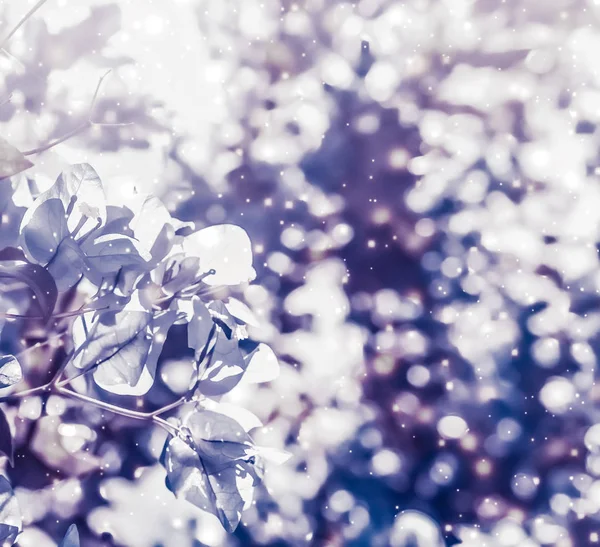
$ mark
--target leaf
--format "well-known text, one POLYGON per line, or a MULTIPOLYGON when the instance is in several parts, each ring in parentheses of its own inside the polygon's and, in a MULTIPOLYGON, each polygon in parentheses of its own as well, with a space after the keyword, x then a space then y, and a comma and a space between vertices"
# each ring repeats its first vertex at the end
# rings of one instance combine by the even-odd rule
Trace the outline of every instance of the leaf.
POLYGON ((66 532, 65 536, 61 542, 58 547, 80 547, 80 543, 79 534, 78 530, 75 524, 71 524, 66 532))
POLYGON ((20 204, 15 203, 15 193, 28 183, 24 176, 22 177, 15 177, 10 181, 5 181, 0 184, 0 217, 2 220, 2 227, 0 230, 0 249, 17 244, 19 233, 19 229, 23 215, 26 211, 26 207, 24 207, 20 204), (25 179, 25 184, 23 181, 18 179, 25 179))
POLYGON ((19 505, 9 482, 4 476, 0 476, 0 524, 2 527, 0 530, 0 541, 4 542, 11 541, 11 545, 16 540, 16 536, 21 528, 22 520, 19 505))
POLYGON ((199 264, 199 259, 196 257, 185 257, 179 253, 169 258, 172 262, 167 268, 165 260, 164 272, 160 265, 157 269, 157 273, 162 274, 157 277, 157 281, 162 287, 165 293, 171 295, 194 284, 198 274, 199 264))
POLYGON ((33 166, 33 163, 16 148, 10 144, 4 139, 0 137, 0 179, 13 176, 33 166))
POLYGON ((463 544, 462 540, 455 535, 454 533, 450 532, 446 534, 445 533, 446 547, 451 547, 455 545, 459 545, 463 544))
POLYGON ((222 395, 230 391, 239 383, 246 369, 247 365, 239 348, 238 342, 235 338, 229 339, 220 327, 216 329, 216 342, 212 354, 211 364, 202 376, 198 386, 200 393, 209 396, 215 396, 222 395))
POLYGON ((223 414, 204 409, 191 412, 185 420, 185 425, 191 433, 194 443, 201 453, 207 467, 213 470, 218 470, 223 466, 229 465, 232 460, 243 460, 247 459, 254 446, 251 438, 241 425, 233 419, 223 414))
POLYGON ((23 218, 21 225, 21 246, 29 260, 44 265, 48 264, 55 255, 62 241, 70 235, 67 225, 65 209, 62 202, 58 199, 48 199, 40 204, 29 208, 23 218))
POLYGON ((101 228, 109 218, 102 184, 96 172, 87 164, 78 164, 63 172, 51 188, 40 195, 26 212, 21 223, 21 246, 30 260, 46 266, 54 277, 60 290, 67 290, 84 275, 98 286, 104 279, 115 275, 121 268, 130 267, 146 270, 150 268, 150 252, 142 249, 144 256, 140 256, 140 245, 136 240, 125 233, 134 234, 127 226, 132 214, 123 208, 112 208, 110 227, 115 233, 101 228))
POLYGON ((89 269, 86 265, 86 259, 76 242, 69 238, 65 238, 60 244, 57 252, 46 268, 56 281, 57 289, 62 292, 67 290, 74 285, 82 278, 84 271, 89 273, 89 269))
POLYGON ((275 354, 269 346, 261 342, 250 354, 243 358, 247 363, 246 372, 244 376, 244 382, 253 383, 260 383, 272 381, 279 375, 280 370, 279 363, 275 354))
POLYGON ((4 454, 9 459, 10 465, 14 467, 14 450, 12 433, 5 414, 0 408, 0 453, 4 454))
POLYGON ((92 310, 108 310, 117 312, 122 310, 130 301, 130 297, 117 294, 114 292, 108 292, 96 298, 86 306, 87 309, 92 310))
POLYGON ((253 429, 258 428, 263 426, 261 420, 254 414, 250 411, 242 407, 229 403, 217 402, 210 399, 205 399, 202 404, 205 409, 227 416, 235 421, 247 432, 253 429))
POLYGON ((0 524, 0 542, 3 546, 6 545, 10 545, 14 544, 19 533, 19 529, 18 527, 5 524, 0 524))
POLYGON ((111 383, 106 381, 100 367, 94 374, 94 379, 101 388, 117 395, 140 396, 148 392, 153 385, 155 377, 157 364, 169 330, 177 318, 177 313, 174 309, 162 313, 159 317, 154 317, 149 325, 151 334, 151 344, 146 358, 144 362, 138 379, 135 384, 111 383))
POLYGON ((232 337, 236 330, 237 324, 235 318, 231 315, 223 302, 219 300, 217 300, 210 303, 208 307, 213 317, 223 329, 226 333, 228 338, 232 337))
POLYGON ((286 451, 274 448, 268 447, 256 447, 258 455, 264 460, 276 465, 281 465, 287 461, 291 458, 292 454, 286 451))
POLYGON ((32 264, 23 260, 4 260, 0 262, 0 284, 7 282, 13 283, 16 281, 26 284, 32 291, 44 318, 48 318, 54 310, 58 294, 58 290, 55 283, 54 279, 46 269, 36 264, 32 264))
POLYGON ((259 322, 254 313, 247 305, 240 301, 230 296, 225 304, 225 305, 230 314, 234 317, 240 321, 244 323, 255 327, 259 327, 259 322))
POLYGON ((132 237, 118 233, 107 233, 102 228, 75 240, 69 230, 62 201, 56 197, 45 201, 37 206, 34 211, 28 210, 23 219, 21 226, 21 246, 30 260, 45 265, 54 277, 60 290, 67 290, 84 275, 98 286, 104 279, 115 276, 120 269, 130 267, 145 271, 151 268, 150 254, 146 252, 141 257, 138 243, 132 237))
POLYGON ((239 523, 244 506, 250 503, 253 490, 259 479, 254 467, 254 449, 252 441, 240 425, 230 418, 210 411, 193 411, 184 424, 190 431, 193 448, 180 438, 172 438, 166 442, 161 460, 167 471, 167 486, 177 497, 185 499, 196 506, 217 516, 227 532, 233 532, 239 523))
POLYGON ((133 267, 143 271, 151 268, 149 261, 150 255, 146 253, 141 257, 137 244, 133 238, 125 235, 112 234, 103 234, 94 238, 90 238, 81 245, 89 271, 84 272, 87 277, 98 285, 105 278, 115 274, 122 268, 133 267))
POLYGON ((52 187, 37 198, 35 202, 40 204, 49 199, 60 199, 66 212, 70 210, 68 221, 69 231, 74 232, 80 224, 84 222, 76 236, 87 233, 96 226, 99 218, 101 224, 105 224, 107 217, 106 199, 101 180, 95 170, 87 163, 72 165, 61 173, 52 187))
POLYGON ((72 364, 81 369, 96 366, 95 379, 109 386, 124 384, 132 386, 138 382, 151 347, 152 337, 150 326, 152 319, 152 314, 146 311, 126 310, 118 312, 109 311, 101 313, 92 321, 88 324, 84 315, 75 321, 73 328, 73 336, 76 349, 78 353, 72 364))
POLYGON ((171 215, 160 199, 151 195, 136 195, 134 204, 127 204, 134 214, 134 219, 129 223, 135 238, 150 256, 154 265, 158 264, 170 251, 175 231, 171 223, 171 215))
POLYGON ((252 257, 251 242, 246 232, 240 226, 225 224, 206 228, 186 236, 183 241, 183 249, 187 256, 199 257, 199 273, 206 273, 213 269, 216 273, 209 275, 203 281, 208 285, 236 285, 251 281, 257 276, 252 264, 252 257))
POLYGON ((214 323, 212 318, 207 308, 200 298, 196 296, 192 298, 193 315, 188 324, 188 346, 195 350, 197 359, 207 343, 209 335, 214 323))
POLYGON ((23 379, 23 375, 21 366, 18 360, 12 355, 6 355, 1 357, 0 358, 0 388, 4 388, 9 387, 19 382, 23 379))

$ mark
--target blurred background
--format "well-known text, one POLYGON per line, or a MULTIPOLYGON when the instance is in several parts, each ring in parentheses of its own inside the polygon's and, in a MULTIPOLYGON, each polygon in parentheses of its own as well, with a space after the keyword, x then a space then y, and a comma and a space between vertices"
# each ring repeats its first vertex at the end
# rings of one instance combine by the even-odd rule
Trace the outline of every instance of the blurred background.
MULTIPOLYGON (((126 126, 94 126, 37 157, 31 174, 40 186, 51 184, 65 164, 91 162, 112 196, 154 191, 175 216, 202 226, 226 222, 244 226, 252 240, 258 278, 243 296, 260 320, 250 335, 273 346, 282 368, 279 378, 264 387, 248 386, 228 402, 244 405, 264 422, 253 434, 260 444, 284 448, 293 455, 284 465, 268 467, 264 484, 235 534, 228 537, 215 519, 176 499, 164 487, 164 472, 155 462, 165 437, 115 420, 100 438, 88 428, 75 431, 46 422, 30 436, 26 456, 10 475, 28 524, 18 545, 51 546, 73 520, 78 523, 86 545, 167 546, 359 546, 578 547, 600 543, 600 389, 596 384, 600 326, 600 184, 600 55, 599 0, 356 0, 171 0, 48 0, 0 53, 0 103, 0 135, 24 151, 64 136, 86 120, 97 80, 110 68, 92 112, 92 121, 126 126), (62 449, 51 453, 43 448, 59 439, 62 449)), ((35 2, 28 0, 0 0, 1 31, 6 33, 35 2)), ((167 350, 162 362, 164 390, 175 393, 185 388, 169 382, 178 366, 167 350)), ((32 403, 13 410, 22 421, 39 421, 41 410, 32 403)))

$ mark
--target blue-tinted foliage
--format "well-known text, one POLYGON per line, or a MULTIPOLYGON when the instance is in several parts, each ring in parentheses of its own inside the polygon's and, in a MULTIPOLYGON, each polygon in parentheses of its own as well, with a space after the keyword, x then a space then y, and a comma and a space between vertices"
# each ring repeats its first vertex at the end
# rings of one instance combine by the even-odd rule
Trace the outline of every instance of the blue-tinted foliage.
POLYGON ((21 381, 23 377, 22 368, 17 358, 11 355, 0 356, 0 388, 9 387, 21 381))
POLYGON ((253 487, 259 479, 258 471, 255 467, 256 451, 251 438, 236 421, 224 415, 209 411, 193 411, 186 419, 183 438, 172 438, 167 441, 163 454, 163 462, 167 470, 167 485, 178 497, 182 497, 200 508, 214 513, 228 531, 233 531, 239 523, 244 506, 251 501, 253 487))
POLYGON ((69 527, 65 536, 58 547, 80 547, 79 533, 77 529, 76 525, 72 524, 69 527))
POLYGON ((6 416, 2 410, 0 410, 0 453, 5 455, 8 459, 11 466, 14 466, 14 448, 12 436, 10 428, 6 416))
POLYGON ((27 169, 33 165, 21 152, 5 140, 0 137, 0 179, 13 176, 27 169))
MULTIPOLYGON (((249 308, 233 297, 214 301, 209 295, 252 280, 255 276, 249 238, 243 229, 233 225, 211 226, 197 231, 173 218, 157 197, 135 194, 123 204, 108 202, 99 176, 88 164, 78 164, 63 172, 52 187, 38 195, 21 217, 18 247, 0 251, 0 280, 9 296, 16 291, 27 291, 28 298, 15 299, 22 307, 12 318, 23 321, 33 320, 64 329, 56 334, 65 351, 49 361, 48 383, 32 387, 27 369, 12 354, 0 358, 0 388, 10 388, 23 380, 34 393, 69 397, 102 409, 162 426, 171 434, 163 452, 169 487, 178 496, 216 515, 229 532, 235 529, 260 475, 256 462, 258 451, 243 426, 232 418, 205 408, 218 402, 208 399, 229 393, 257 363, 267 372, 262 379, 255 369, 250 382, 272 379, 277 360, 267 362, 258 348, 248 354, 241 342, 247 338, 246 324, 258 324, 249 308), (140 397, 152 390, 164 345, 175 325, 183 325, 187 338, 180 351, 195 358, 189 363, 190 390, 178 401, 154 412, 132 410, 100 399, 108 395, 136 397, 137 409, 144 404, 140 397), (175 415, 169 421, 157 417, 190 401, 196 405, 183 422, 175 415), (82 375, 88 382, 75 381, 82 375)), ((8 481, 2 478, 3 504, 0 512, 3 540, 12 543, 20 529, 17 504, 8 481)), ((13 442, 6 416, 0 413, 0 451, 13 463, 13 442)), ((79 546, 78 531, 73 524, 61 544, 65 547, 79 546)), ((66 429, 70 439, 89 433, 74 426, 66 429)))
POLYGON ((14 259, 8 259, 0 260, 0 287, 17 283, 27 286, 31 291, 37 303, 35 307, 45 319, 52 314, 57 300, 58 292, 54 277, 44 268, 36 264, 32 264, 26 261, 20 252, 11 249, 10 253, 4 253, 14 259))
POLYGON ((4 544, 11 544, 15 541, 21 527, 22 520, 19 506, 17 500, 10 484, 5 477, 0 476, 0 541, 4 544))

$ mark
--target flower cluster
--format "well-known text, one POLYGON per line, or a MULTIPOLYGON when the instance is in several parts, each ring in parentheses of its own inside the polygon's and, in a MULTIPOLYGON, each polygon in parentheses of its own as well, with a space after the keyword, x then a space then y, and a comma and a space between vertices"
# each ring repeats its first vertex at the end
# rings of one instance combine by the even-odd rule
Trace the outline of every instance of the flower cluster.
MULTIPOLYGON (((160 200, 151 195, 135 194, 125 203, 116 204, 107 199, 100 177, 88 164, 77 164, 64 171, 47 191, 38 194, 29 209, 12 206, 7 224, 19 226, 0 254, 0 306, 4 325, 26 332, 33 322, 43 326, 46 339, 36 346, 60 338, 63 351, 50 358, 48 382, 22 390, 30 375, 18 354, 0 357, 0 387, 7 390, 1 400, 8 403, 36 395, 46 398, 57 396, 137 420, 155 423, 168 432, 162 460, 167 472, 167 487, 176 495, 217 516, 225 529, 232 532, 240 522, 242 510, 250 504, 254 487, 261 479, 265 458, 283 461, 286 456, 256 445, 247 431, 257 422, 239 424, 232 409, 220 413, 218 399, 233 390, 240 382, 260 383, 274 379, 278 372, 278 361, 268 346, 249 340, 246 326, 257 323, 250 309, 231 294, 255 278, 250 240, 245 231, 234 225, 218 225, 196 230, 194 225, 173 219, 160 200), (180 398, 157 409, 147 409, 143 397, 153 388, 164 346, 173 332, 187 340, 184 348, 177 345, 188 387, 180 398), (177 408, 178 414, 166 420, 164 416, 177 408)), ((0 512, 0 541, 13 543, 21 527, 18 505, 8 481, 1 482, 4 500, 0 512)), ((7 418, 0 410, 0 450, 13 463, 14 444, 7 418)), ((16 154, 0 157, 1 174, 14 176, 29 165, 15 163, 16 154)), ((78 545, 75 528, 69 532, 61 545, 78 545)), ((5 177, 1 183, 11 188, 11 179, 5 177)))

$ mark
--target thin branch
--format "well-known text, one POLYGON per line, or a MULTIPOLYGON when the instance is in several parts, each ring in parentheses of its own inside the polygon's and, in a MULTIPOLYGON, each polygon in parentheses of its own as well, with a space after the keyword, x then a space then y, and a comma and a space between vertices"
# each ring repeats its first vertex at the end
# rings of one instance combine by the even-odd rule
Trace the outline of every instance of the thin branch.
POLYGON ((82 346, 75 351, 71 350, 64 358, 60 366, 58 367, 49 383, 52 388, 56 387, 59 382, 62 375, 64 371, 73 358, 80 352, 82 346))
POLYGON ((196 360, 198 364, 196 381, 192 387, 189 391, 193 396, 200 384, 202 376, 209 367, 212 360, 212 358, 216 344, 210 349, 210 355, 209 352, 209 348, 214 337, 216 333, 217 324, 213 322, 213 324, 209 333, 208 340, 203 348, 201 353, 196 360), (206 360, 206 367, 205 365, 201 371, 201 367, 204 363, 206 360))
POLYGON ((48 391, 52 388, 49 382, 40 386, 0 397, 0 402, 24 398, 28 396, 40 394, 48 391))
POLYGON ((76 128, 65 134, 65 135, 37 148, 33 149, 23 152, 23 155, 27 156, 34 155, 41 153, 52 148, 57 145, 82 132, 86 130, 90 126, 90 122, 88 121, 76 128))
POLYGON ((134 122, 111 123, 109 122, 94 122, 90 120, 90 124, 93 126, 102 127, 123 127, 130 126, 134 125, 134 122))
MULTIPOLYGON (((140 416, 144 416, 149 419, 163 414, 181 406, 187 403, 193 402, 197 399, 193 397, 190 398, 189 393, 175 401, 164 406, 154 411, 148 412, 137 412, 140 416)), ((63 388, 76 379, 97 369, 99 365, 94 363, 93 365, 81 370, 75 375, 60 381, 53 382, 53 386, 59 389, 63 388)))
POLYGON ((93 364, 92 366, 82 369, 75 375, 65 379, 56 382, 56 387, 63 387, 69 384, 76 379, 86 374, 95 370, 98 366, 97 364, 93 364))
POLYGON ((74 129, 68 132, 62 136, 39 147, 23 152, 23 155, 28 156, 39 154, 48 150, 84 131, 93 126, 108 127, 122 127, 134 124, 132 122, 122 123, 113 123, 95 122, 92 120, 92 116, 101 87, 104 80, 112 70, 111 68, 100 77, 94 92, 88 111, 87 120, 74 129))
MULTIPOLYGON (((27 70, 27 68, 25 64, 21 62, 18 58, 13 55, 8 51, 4 48, 0 49, 0 53, 1 53, 6 56, 9 60, 15 62, 21 69, 26 70, 27 70)), ((42 78, 41 78, 35 74, 30 75, 39 81, 42 81, 42 78)))
MULTIPOLYGON (((207 272, 200 275, 192 284, 185 288, 181 292, 182 296, 192 296, 195 294, 200 294, 201 290, 206 288, 202 286, 205 278, 212 275, 216 274, 216 269, 212 269, 207 272)), ((221 285, 204 290, 206 291, 201 293, 205 296, 209 295, 212 292, 216 292, 221 290, 225 287, 221 285)))
POLYGON ((88 121, 90 121, 100 89, 104 80, 112 70, 113 69, 110 69, 104 73, 100 78, 97 84, 88 112, 88 121))
POLYGON ((3 40, 0 44, 0 49, 3 49, 8 42, 12 37, 21 27, 38 9, 42 7, 47 0, 39 0, 23 17, 13 29, 3 40))
POLYGON ((79 393, 67 388, 56 386, 57 392, 67 397, 91 404, 100 408, 113 412, 113 413, 140 420, 147 420, 151 417, 149 413, 136 411, 115 406, 115 405, 79 393))
POLYGON ((115 414, 133 419, 144 421, 150 421, 163 428, 171 435, 177 435, 179 431, 177 427, 157 415, 175 407, 175 403, 151 413, 134 411, 113 405, 63 387, 59 384, 55 384, 51 381, 41 386, 5 396, 0 398, 0 402, 24 398, 29 396, 47 393, 56 393, 65 397, 86 403, 108 411, 115 414))
POLYGON ((172 434, 177 434, 178 429, 167 421, 151 413, 145 413, 119 407, 74 391, 69 389, 56 386, 57 392, 66 397, 84 402, 118 415, 134 419, 146 421, 151 421, 162 427, 172 434))
POLYGON ((10 103, 11 99, 12 101, 13 93, 11 92, 8 97, 1 102, 0 103, 0 107, 5 105, 6 104, 10 103))
MULTIPOLYGON (((73 317, 83 315, 87 313, 92 312, 101 311, 109 309, 108 305, 107 307, 88 309, 82 309, 50 315, 47 319, 56 319, 73 317)), ((42 316, 30 315, 16 314, 5 312, 0 312, 0 317, 12 319, 46 319, 42 316)))
POLYGON ((150 413, 149 414, 154 417, 158 416, 183 405, 190 402, 193 402, 193 399, 191 399, 186 396, 182 396, 181 398, 169 404, 162 407, 157 410, 150 413))
POLYGON ((51 344, 57 340, 60 340, 68 331, 65 330, 59 333, 54 336, 48 338, 42 342, 39 342, 21 351, 15 355, 16 359, 30 352, 43 347, 51 344))
POLYGON ((179 429, 175 426, 174 426, 167 421, 157 416, 153 416, 152 419, 153 423, 155 423, 164 429, 170 434, 176 436, 179 434, 179 429))
MULTIPOLYGON (((61 381, 62 374, 64 373, 70 362, 71 362, 86 348, 85 344, 81 344, 77 349, 72 350, 66 358, 60 368, 58 369, 50 383, 53 388, 59 389, 64 385, 66 385, 76 378, 98 367, 100 363, 97 363, 90 367, 88 367, 75 376, 65 381, 61 381)), ((84 317, 82 322, 86 333, 86 337, 89 336, 86 325, 85 319, 84 317)), ((93 332, 95 333, 98 323, 94 324, 93 332)))

